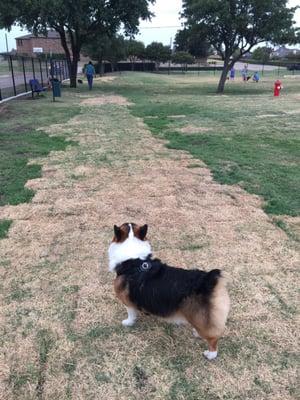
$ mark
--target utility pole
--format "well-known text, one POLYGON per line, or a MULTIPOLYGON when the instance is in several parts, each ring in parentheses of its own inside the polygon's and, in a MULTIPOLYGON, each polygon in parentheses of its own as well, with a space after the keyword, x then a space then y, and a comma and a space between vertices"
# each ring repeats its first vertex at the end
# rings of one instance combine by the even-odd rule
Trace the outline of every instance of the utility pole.
POLYGON ((6 52, 8 53, 9 52, 8 48, 8 44, 7 33, 5 33, 6 45, 6 52))
POLYGON ((8 48, 8 44, 7 33, 5 33, 6 44, 6 48, 8 63, 8 68, 10 72, 12 69, 12 63, 11 59, 9 60, 8 52, 9 54, 8 48))
MULTIPOLYGON (((171 57, 170 55, 168 70, 168 75, 170 75, 170 71, 171 61, 171 57)), ((170 39, 170 44, 171 56, 172 54, 172 36, 170 39)))

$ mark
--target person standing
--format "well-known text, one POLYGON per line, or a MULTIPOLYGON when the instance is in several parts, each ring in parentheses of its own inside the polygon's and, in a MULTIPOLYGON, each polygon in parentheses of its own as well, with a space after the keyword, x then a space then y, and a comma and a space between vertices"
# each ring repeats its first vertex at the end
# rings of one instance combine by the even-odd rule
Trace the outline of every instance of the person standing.
POLYGON ((235 76, 235 69, 233 66, 230 70, 230 80, 234 80, 235 76))
POLYGON ((95 69, 91 61, 89 61, 88 65, 86 67, 85 72, 87 79, 90 91, 92 89, 93 83, 93 78, 95 74, 95 69))
POLYGON ((244 67, 241 72, 242 72, 242 78, 245 83, 247 81, 248 69, 246 64, 245 63, 244 67))

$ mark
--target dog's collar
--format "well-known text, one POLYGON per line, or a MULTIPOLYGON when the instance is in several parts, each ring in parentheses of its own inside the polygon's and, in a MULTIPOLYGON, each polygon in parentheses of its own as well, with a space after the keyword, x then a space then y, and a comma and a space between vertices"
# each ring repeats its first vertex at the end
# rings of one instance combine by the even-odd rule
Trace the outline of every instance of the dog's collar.
POLYGON ((140 272, 147 272, 152 269, 152 263, 150 258, 151 256, 150 254, 145 260, 137 259, 130 259, 118 264, 115 270, 117 274, 117 275, 121 275, 127 273, 133 272, 137 270, 140 272))

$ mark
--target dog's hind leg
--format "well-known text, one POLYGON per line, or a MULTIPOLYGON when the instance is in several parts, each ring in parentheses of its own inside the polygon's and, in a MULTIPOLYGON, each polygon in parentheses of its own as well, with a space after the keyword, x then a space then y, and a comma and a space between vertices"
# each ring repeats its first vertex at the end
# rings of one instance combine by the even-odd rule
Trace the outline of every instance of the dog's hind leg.
POLYGON ((128 307, 126 306, 127 311, 128 315, 128 318, 122 321, 122 325, 125 326, 133 326, 135 323, 138 315, 136 309, 135 309, 132 307, 128 307))

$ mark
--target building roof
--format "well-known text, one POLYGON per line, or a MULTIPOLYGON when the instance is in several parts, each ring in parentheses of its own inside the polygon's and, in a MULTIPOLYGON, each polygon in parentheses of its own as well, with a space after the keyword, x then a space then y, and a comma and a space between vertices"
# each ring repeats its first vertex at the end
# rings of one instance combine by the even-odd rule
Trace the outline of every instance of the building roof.
POLYGON ((24 39, 38 38, 51 39, 60 39, 60 35, 55 31, 48 31, 47 36, 41 34, 35 35, 32 33, 18 37, 15 38, 16 40, 21 39, 23 40, 24 39))
POLYGON ((284 46, 282 46, 273 51, 273 54, 280 56, 285 56, 290 53, 292 53, 297 54, 300 50, 295 48, 287 48, 284 46))

